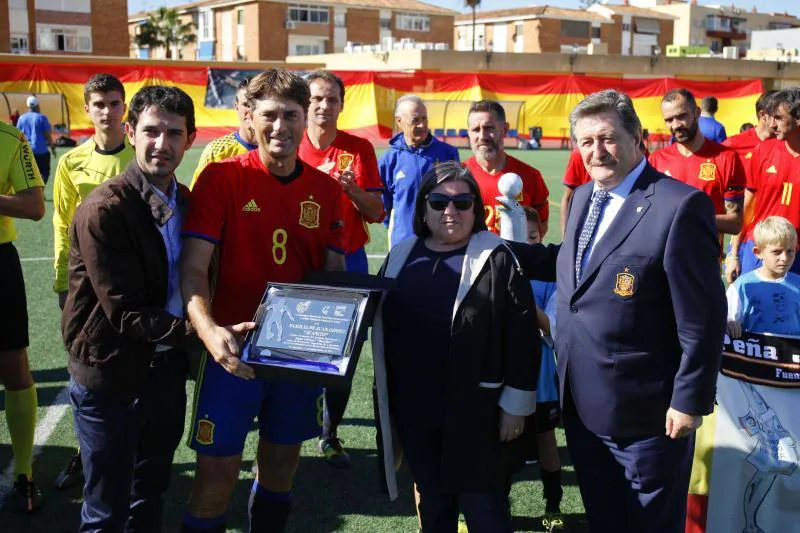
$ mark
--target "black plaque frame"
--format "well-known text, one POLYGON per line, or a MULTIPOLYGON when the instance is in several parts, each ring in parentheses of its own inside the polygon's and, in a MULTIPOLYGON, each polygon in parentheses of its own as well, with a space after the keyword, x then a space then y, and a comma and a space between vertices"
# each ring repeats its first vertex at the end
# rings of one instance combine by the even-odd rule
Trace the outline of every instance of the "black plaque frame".
POLYGON ((268 283, 254 319, 258 327, 247 334, 242 352, 242 361, 254 368, 257 377, 269 380, 300 383, 339 388, 345 388, 351 384, 368 330, 371 325, 382 294, 393 286, 393 280, 362 274, 325 272, 313 274, 302 283, 268 283), (265 317, 266 304, 272 288, 295 292, 311 297, 316 293, 320 299, 345 300, 357 299, 355 322, 352 326, 345 344, 346 362, 345 372, 324 371, 314 364, 306 364, 298 360, 290 360, 291 353, 302 352, 295 350, 288 354, 275 349, 275 356, 261 354, 261 347, 257 359, 251 353, 255 348, 265 317))

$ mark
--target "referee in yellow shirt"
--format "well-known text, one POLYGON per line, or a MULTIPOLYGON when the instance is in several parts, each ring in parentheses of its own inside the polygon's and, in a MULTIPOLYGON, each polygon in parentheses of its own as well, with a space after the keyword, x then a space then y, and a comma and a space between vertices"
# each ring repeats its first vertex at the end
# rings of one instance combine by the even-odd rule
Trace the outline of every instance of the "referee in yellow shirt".
MULTIPOLYGON (((69 229, 77 207, 95 187, 120 173, 134 157, 134 151, 124 134, 123 121, 126 110, 124 85, 117 78, 109 74, 101 73, 91 77, 84 85, 84 110, 94 125, 95 131, 90 139, 69 151, 59 159, 53 185, 54 214, 53 219, 55 258, 55 278, 53 287, 58 296, 59 307, 63 308, 68 288, 68 263, 70 244, 69 229)), ((83 481, 81 455, 76 453, 56 479, 55 486, 59 489, 69 488, 83 481)))
POLYGON ((0 121, 0 273, 0 293, 2 300, 0 307, 0 382, 5 390, 5 411, 14 457, 14 478, 13 505, 18 512, 31 512, 42 506, 42 496, 33 480, 32 471, 33 446, 38 403, 36 389, 29 367, 27 349, 29 344, 26 294, 20 260, 13 242, 17 236, 13 218, 40 220, 45 212, 43 189, 44 185, 31 148, 24 135, 17 129, 0 121))

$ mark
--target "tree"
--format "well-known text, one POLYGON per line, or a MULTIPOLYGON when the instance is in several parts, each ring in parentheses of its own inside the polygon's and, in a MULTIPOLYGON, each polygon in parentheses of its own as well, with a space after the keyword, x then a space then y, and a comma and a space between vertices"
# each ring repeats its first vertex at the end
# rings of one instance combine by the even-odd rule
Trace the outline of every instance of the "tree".
POLYGON ((475 51, 476 39, 476 8, 481 4, 481 0, 465 0, 465 6, 472 8, 472 51, 475 51))
POLYGON ((183 23, 180 19, 177 10, 161 7, 155 12, 150 14, 147 20, 141 25, 139 33, 134 36, 134 41, 137 46, 142 47, 154 48, 165 47, 167 60, 172 58, 172 47, 176 45, 179 51, 187 44, 195 42, 196 36, 192 22, 183 23))

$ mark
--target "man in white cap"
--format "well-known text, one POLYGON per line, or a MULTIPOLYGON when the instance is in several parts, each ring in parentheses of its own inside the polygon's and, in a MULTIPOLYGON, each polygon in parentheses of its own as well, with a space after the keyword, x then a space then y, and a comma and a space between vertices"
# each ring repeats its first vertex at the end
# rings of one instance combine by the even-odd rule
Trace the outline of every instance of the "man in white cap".
POLYGON ((40 112, 39 103, 39 99, 35 96, 29 96, 26 101, 29 110, 21 115, 17 123, 17 127, 25 136, 29 142, 33 150, 34 157, 43 180, 46 184, 48 180, 50 172, 50 150, 54 158, 56 155, 55 146, 51 137, 52 128, 48 119, 45 115, 40 112))

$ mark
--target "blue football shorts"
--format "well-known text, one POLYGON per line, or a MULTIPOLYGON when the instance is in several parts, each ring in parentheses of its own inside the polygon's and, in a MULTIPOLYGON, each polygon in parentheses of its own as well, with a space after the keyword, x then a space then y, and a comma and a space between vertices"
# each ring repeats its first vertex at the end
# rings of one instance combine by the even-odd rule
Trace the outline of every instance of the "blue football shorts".
POLYGON ((323 407, 322 388, 318 386, 272 381, 261 379, 244 380, 225 371, 208 353, 204 351, 195 388, 192 428, 189 438, 189 446, 200 454, 225 457, 242 454, 246 437, 252 427, 254 418, 258 417, 260 437, 274 444, 292 445, 319 436, 322 427, 323 407))

